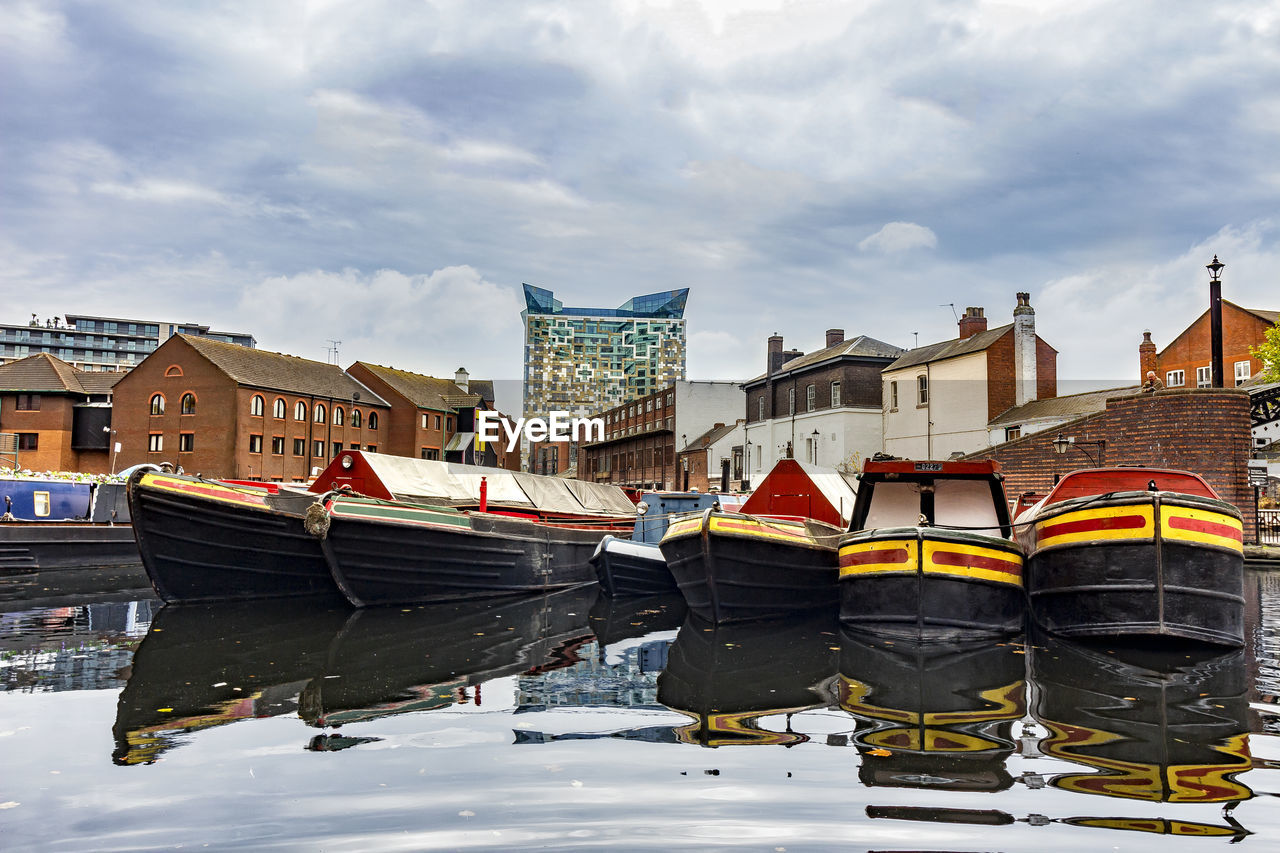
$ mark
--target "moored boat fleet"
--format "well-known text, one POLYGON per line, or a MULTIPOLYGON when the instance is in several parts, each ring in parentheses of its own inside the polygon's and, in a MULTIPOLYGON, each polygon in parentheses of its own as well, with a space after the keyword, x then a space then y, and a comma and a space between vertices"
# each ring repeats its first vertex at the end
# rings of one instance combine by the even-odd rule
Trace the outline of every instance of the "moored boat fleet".
POLYGON ((145 568, 158 595, 170 602, 277 597, 331 592, 358 606, 465 600, 598 584, 608 596, 650 595, 679 590, 694 615, 714 623, 733 623, 830 609, 848 631, 929 642, 1018 634, 1028 618, 1052 633, 1074 638, 1149 635, 1231 646, 1243 645, 1243 527, 1240 513, 1196 474, 1137 467, 1087 469, 1066 474, 1048 495, 1014 517, 997 463, 986 461, 918 461, 876 456, 854 477, 791 459, 782 460, 750 496, 652 492, 635 503, 618 487, 509 471, 346 451, 304 491, 276 485, 225 483, 158 471, 137 471, 127 485, 134 531, 145 568))

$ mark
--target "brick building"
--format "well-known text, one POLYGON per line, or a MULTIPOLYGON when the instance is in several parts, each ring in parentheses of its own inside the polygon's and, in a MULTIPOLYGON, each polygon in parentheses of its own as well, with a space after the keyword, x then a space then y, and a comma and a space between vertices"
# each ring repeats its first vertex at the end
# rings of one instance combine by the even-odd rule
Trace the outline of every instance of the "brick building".
POLYGON ((41 353, 0 365, 0 433, 16 434, 16 461, 6 447, 0 458, 0 467, 10 465, 35 471, 76 471, 86 473, 110 473, 111 401, 113 387, 122 375, 117 373, 98 373, 83 371, 50 354, 41 353))
POLYGON ((1060 475, 1082 467, 1126 465, 1142 465, 1186 470, 1202 475, 1224 499, 1235 505, 1245 516, 1245 541, 1256 540, 1253 494, 1248 485, 1247 464, 1250 454, 1250 403, 1247 391, 1234 389, 1177 389, 1154 392, 1138 392, 1107 399, 1103 410, 1044 431, 968 455, 969 459, 995 459, 1001 463, 1009 498, 1028 491, 1045 494, 1060 475), (1056 453, 1052 444, 1058 435, 1075 439, 1073 447, 1064 455, 1056 453))
POLYGON ((744 475, 748 483, 759 483, 779 459, 790 457, 827 467, 842 467, 850 471, 860 470, 861 462, 883 449, 883 415, 881 405, 881 372, 906 351, 865 335, 846 340, 842 328, 826 331, 824 348, 806 355, 796 350, 783 350, 783 337, 775 334, 768 339, 766 373, 743 384, 746 400, 744 445, 748 459, 744 475))
POLYGON ((1019 292, 1012 323, 988 330, 983 308, 970 306, 960 321, 958 338, 911 349, 883 371, 884 450, 897 457, 922 459, 944 459, 954 453, 971 453, 989 444, 989 424, 1010 408, 1057 395, 1056 351, 1035 333, 1035 315, 1027 292, 1019 292))
POLYGON ((364 362, 356 362, 347 369, 348 373, 373 390, 390 404, 384 451, 389 454, 520 470, 520 444, 508 454, 506 439, 497 443, 476 442, 476 414, 480 411, 496 411, 493 383, 487 380, 471 380, 465 370, 460 368, 452 380, 434 377, 364 362))
MULTIPOLYGON (((1208 388, 1212 383, 1210 311, 1206 309, 1195 321, 1178 335, 1162 350, 1158 351, 1149 331, 1144 332, 1143 340, 1139 345, 1139 381, 1144 381, 1148 371, 1154 371, 1167 388, 1191 387, 1208 388)), ((1275 324, 1280 316, 1279 311, 1244 308, 1222 299, 1223 386, 1230 387, 1242 385, 1262 369, 1262 362, 1249 352, 1264 341, 1266 330, 1275 324)))
POLYGON ((727 488, 729 492, 743 490, 745 419, 738 419, 736 423, 727 424, 717 423, 700 435, 690 439, 677 455, 677 475, 680 487, 685 490, 694 489, 705 492, 727 488))
POLYGON ((346 447, 376 452, 385 450, 390 404, 337 366, 180 333, 170 338, 115 385, 112 418, 120 449, 117 468, 145 462, 169 462, 210 477, 278 481, 304 481, 346 447))

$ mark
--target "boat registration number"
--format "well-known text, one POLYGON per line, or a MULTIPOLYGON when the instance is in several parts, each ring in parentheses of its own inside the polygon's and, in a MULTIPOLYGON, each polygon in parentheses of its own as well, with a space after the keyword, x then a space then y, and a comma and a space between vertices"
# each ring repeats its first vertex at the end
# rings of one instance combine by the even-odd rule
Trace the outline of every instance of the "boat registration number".
POLYGON ((938 462, 918 462, 914 464, 914 470, 924 472, 941 472, 943 467, 942 463, 938 462))

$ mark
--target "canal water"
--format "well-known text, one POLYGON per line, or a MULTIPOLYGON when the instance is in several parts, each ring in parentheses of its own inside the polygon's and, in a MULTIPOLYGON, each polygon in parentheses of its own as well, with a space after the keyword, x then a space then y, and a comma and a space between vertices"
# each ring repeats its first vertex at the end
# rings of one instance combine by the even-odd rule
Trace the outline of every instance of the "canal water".
POLYGON ((702 848, 737 850, 1203 850, 1237 843, 1259 851, 1280 847, 1280 574, 1247 574, 1249 646, 1234 653, 1182 645, 1075 644, 1033 634, 1005 642, 921 647, 843 634, 833 614, 730 627, 708 625, 686 614, 679 597, 610 602, 589 589, 519 600, 353 611, 335 601, 165 607, 124 577, 110 594, 91 592, 91 579, 67 592, 38 581, 0 583, 0 848, 7 850, 676 850, 702 848))

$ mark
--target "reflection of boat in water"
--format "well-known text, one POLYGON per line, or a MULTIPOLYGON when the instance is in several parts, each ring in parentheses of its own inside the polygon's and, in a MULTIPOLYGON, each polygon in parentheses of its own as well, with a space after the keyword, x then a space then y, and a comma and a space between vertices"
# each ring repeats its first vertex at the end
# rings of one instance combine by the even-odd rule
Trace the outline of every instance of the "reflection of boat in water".
POLYGON ((1196 474, 1153 468, 1084 469, 1067 474, 1043 500, 1019 516, 1019 536, 1028 552, 1028 589, 1032 612, 1038 624, 1059 635, 1071 637, 1153 635, 1177 637, 1231 646, 1244 645, 1243 551, 1241 514, 1196 474))
POLYGON ((778 732, 761 727, 759 717, 792 713, 833 704, 828 685, 836 671, 838 655, 837 622, 835 612, 819 612, 737 624, 716 624, 689 613, 668 654, 667 665, 658 679, 658 702, 695 718, 697 722, 677 730, 679 740, 711 747, 731 745, 793 745, 807 741, 809 736, 788 729, 778 732))
POLYGON ((612 598, 602 595, 598 597, 589 614, 591 631, 595 634, 602 654, 607 646, 624 640, 642 637, 650 633, 677 630, 684 620, 687 612, 687 606, 682 596, 674 591, 665 594, 639 597, 612 598))
POLYGON ((1060 773, 1050 781, 1056 787, 1077 792, 1159 802, 1186 803, 1228 803, 1250 798, 1253 792, 1234 778, 1252 766, 1248 745, 1246 673, 1242 651, 1214 655, 1194 646, 1171 652, 1170 647, 1100 647, 1049 637, 1038 639, 1032 654, 1032 675, 1038 691, 1031 712, 1050 732, 1040 743, 1042 753, 1097 769, 1091 773, 1060 773))
POLYGON ((857 718, 858 724, 853 740, 861 755, 860 780, 871 786, 935 788, 948 790, 995 791, 1009 788, 1013 781, 1004 764, 1017 747, 1011 728, 1025 713, 1025 657, 1019 644, 990 641, 964 646, 884 641, 846 632, 841 637, 839 692, 840 707, 857 718))
POLYGON ((393 715, 442 708, 464 700, 480 702, 479 684, 494 679, 540 669, 551 669, 575 662, 577 647, 593 639, 588 626, 588 612, 598 592, 595 584, 544 595, 503 598, 479 605, 474 602, 438 603, 407 608, 375 608, 352 612, 331 645, 322 676, 316 678, 301 692, 299 714, 308 724, 319 727, 335 726, 393 715))
POLYGON ((305 600, 242 602, 162 607, 134 655, 131 675, 119 698, 114 729, 116 748, 112 758, 118 764, 152 763, 166 750, 182 743, 184 735, 245 719, 274 716, 296 710, 296 697, 312 677, 322 673, 330 642, 349 614, 347 607, 329 607, 333 599, 305 600))
POLYGON ((981 826, 1001 826, 1023 823, 1033 826, 1060 824, 1078 827, 1107 829, 1186 837, 1230 837, 1234 844, 1252 833, 1237 822, 1228 811, 1223 814, 1224 824, 1211 824, 1160 818, 1116 818, 1082 817, 1052 818, 1038 814, 1020 818, 1001 810, 902 806, 867 806, 866 813, 869 818, 981 826))

